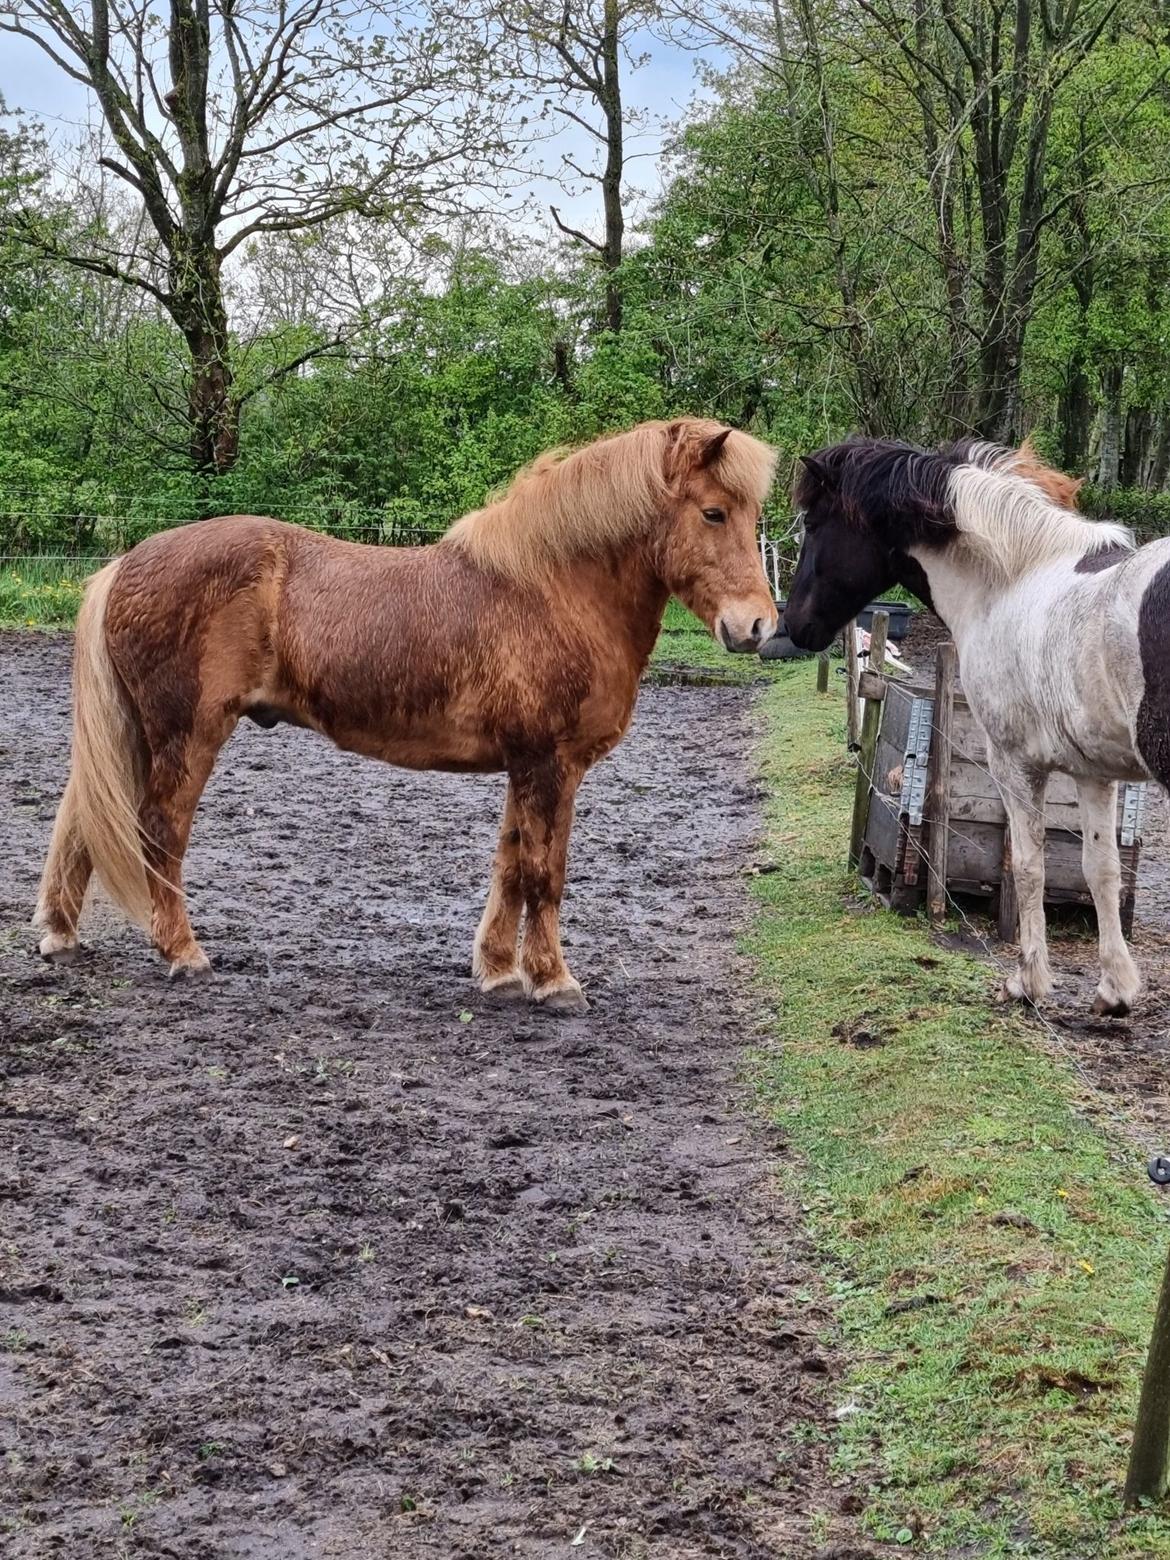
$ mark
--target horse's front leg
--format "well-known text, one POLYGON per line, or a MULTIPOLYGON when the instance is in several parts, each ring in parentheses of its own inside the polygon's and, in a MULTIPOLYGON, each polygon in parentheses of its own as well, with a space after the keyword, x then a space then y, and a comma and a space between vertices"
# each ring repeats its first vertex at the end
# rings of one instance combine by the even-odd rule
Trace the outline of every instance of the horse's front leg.
POLYGON ((1116 836, 1117 788, 1113 782, 1077 782, 1083 838, 1082 858, 1084 875, 1093 897, 1098 925, 1101 976, 1092 1011, 1099 1016, 1126 1016, 1140 991, 1141 979, 1122 934, 1120 908, 1121 872, 1116 836))
POLYGON ((1046 828, 1044 801, 1048 775, 1027 769, 1008 754, 989 748, 989 764, 1002 795, 1009 823, 1013 875, 1018 899, 1020 956, 1017 970, 1005 980, 1004 995, 1037 1003, 1047 998, 1053 986, 1047 948, 1044 903, 1045 864, 1044 855, 1046 828))
POLYGON ((559 933, 559 915, 565 880, 569 837, 573 819, 574 798, 583 770, 554 756, 511 771, 519 834, 519 864, 526 918, 520 957, 521 970, 526 989, 534 1001, 556 1012, 581 1013, 589 1008, 581 987, 564 962, 559 933))
POLYGON ((519 848, 521 835, 513 785, 509 782, 488 898, 475 938, 472 960, 472 972, 484 992, 506 997, 524 995, 524 985, 517 958, 518 934, 524 899, 519 848))

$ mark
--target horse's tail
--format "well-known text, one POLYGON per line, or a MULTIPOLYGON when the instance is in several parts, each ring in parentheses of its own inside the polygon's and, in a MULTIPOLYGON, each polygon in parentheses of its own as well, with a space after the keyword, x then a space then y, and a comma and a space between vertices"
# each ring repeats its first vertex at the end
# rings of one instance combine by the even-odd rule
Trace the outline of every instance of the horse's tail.
POLYGON ((74 827, 107 891, 129 918, 149 931, 152 909, 139 813, 143 790, 144 741, 141 726, 108 651, 105 626, 107 600, 119 566, 117 559, 91 577, 79 614, 74 651, 72 769, 57 828, 74 827))

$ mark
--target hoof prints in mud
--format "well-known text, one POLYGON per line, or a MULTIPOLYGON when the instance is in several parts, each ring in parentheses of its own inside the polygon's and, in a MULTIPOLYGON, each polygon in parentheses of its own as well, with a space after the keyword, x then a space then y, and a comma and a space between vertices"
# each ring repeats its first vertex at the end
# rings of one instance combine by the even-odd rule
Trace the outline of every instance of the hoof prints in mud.
POLYGON ((139 935, 96 906, 82 964, 66 971, 41 966, 26 922, 67 756, 67 642, 62 639, 2 637, 5 854, 0 870, 3 1116, 0 1419, 8 1475, 0 1500, 6 1555, 341 1556, 786 1556, 813 1554, 814 1512, 839 1506, 824 1477, 825 1381, 806 1366, 825 1318, 807 1303, 808 1260, 791 1211, 769 1193, 767 1150, 738 1113, 732 1071, 755 1022, 732 948, 746 906, 740 872, 759 817, 750 775, 750 695, 732 690, 646 689, 632 736, 582 789, 565 918, 569 958, 594 1004, 588 1018, 557 1019, 478 997, 466 971, 502 799, 501 781, 401 773, 343 756, 305 732, 239 730, 204 800, 188 865, 194 922, 217 966, 212 984, 172 986, 139 935))

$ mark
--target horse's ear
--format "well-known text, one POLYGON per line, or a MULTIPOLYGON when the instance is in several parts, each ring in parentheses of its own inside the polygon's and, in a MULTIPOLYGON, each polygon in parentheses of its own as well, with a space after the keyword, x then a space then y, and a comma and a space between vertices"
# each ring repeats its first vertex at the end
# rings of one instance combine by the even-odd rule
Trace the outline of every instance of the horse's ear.
POLYGON ((699 463, 700 467, 705 468, 713 466, 720 457, 724 446, 732 431, 730 428, 724 428, 704 442, 701 450, 699 463))
POLYGON ((826 488, 831 489, 835 488, 837 484, 829 467, 815 455, 808 455, 799 457, 808 474, 826 488))

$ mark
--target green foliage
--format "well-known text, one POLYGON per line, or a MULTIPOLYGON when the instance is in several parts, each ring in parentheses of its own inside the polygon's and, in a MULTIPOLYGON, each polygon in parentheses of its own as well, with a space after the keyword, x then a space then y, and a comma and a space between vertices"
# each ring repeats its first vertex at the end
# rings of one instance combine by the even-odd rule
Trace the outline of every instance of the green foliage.
POLYGON ((1170 535, 1170 493, 1151 493, 1138 489, 1115 489, 1104 491, 1098 488, 1087 486, 1081 490, 1079 498, 1080 507, 1092 518, 1116 520, 1132 528, 1139 542, 1144 542, 1170 535))

